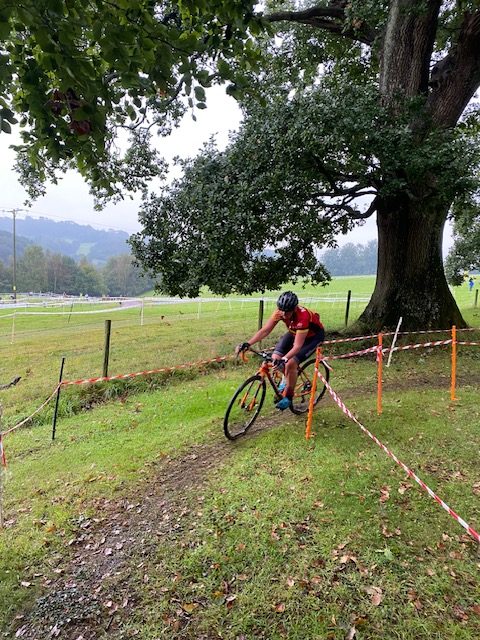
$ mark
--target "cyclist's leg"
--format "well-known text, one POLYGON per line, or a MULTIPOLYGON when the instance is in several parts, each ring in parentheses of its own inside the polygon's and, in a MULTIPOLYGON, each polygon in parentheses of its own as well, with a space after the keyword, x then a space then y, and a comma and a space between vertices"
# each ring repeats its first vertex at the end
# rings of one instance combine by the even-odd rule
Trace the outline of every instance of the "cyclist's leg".
MULTIPOLYGON (((282 356, 286 354, 292 348, 294 340, 294 335, 287 331, 280 339, 275 346, 273 352, 275 354, 282 356)), ((278 387, 279 392, 284 393, 287 384, 285 375, 282 380, 279 382, 278 387)), ((279 401, 277 397, 276 403, 278 407, 278 402, 283 402, 283 397, 279 401)))
MULTIPOLYGON (((322 329, 316 334, 306 339, 304 344, 298 353, 287 363, 285 371, 286 379, 287 383, 284 392, 285 397, 290 399, 294 396, 298 375, 298 366, 309 357, 324 340, 324 330, 322 329)), ((285 407, 288 407, 288 403, 285 401, 285 407)))
POLYGON ((297 364, 299 365, 312 355, 316 350, 319 345, 324 342, 325 334, 324 329, 322 329, 316 334, 306 339, 304 344, 299 352, 296 354, 295 359, 297 360, 297 364))
POLYGON ((277 343, 274 348, 273 353, 282 356, 284 355, 292 348, 294 340, 294 335, 287 331, 280 339, 277 343))

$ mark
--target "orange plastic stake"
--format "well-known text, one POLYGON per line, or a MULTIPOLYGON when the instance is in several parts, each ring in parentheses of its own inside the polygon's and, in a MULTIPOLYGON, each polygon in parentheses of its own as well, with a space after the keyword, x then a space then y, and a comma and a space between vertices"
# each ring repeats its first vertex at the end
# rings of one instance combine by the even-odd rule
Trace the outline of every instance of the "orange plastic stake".
POLYGON ((377 365, 377 412, 379 416, 382 412, 382 384, 383 362, 383 334, 379 332, 378 337, 377 365))
POLYGON ((311 429, 313 417, 314 401, 317 386, 318 370, 318 365, 321 355, 321 350, 319 347, 316 352, 315 369, 314 374, 314 378, 312 382, 312 386, 309 403, 309 407, 307 420, 306 427, 305 438, 308 440, 311 436, 311 429))
POLYGON ((452 350, 451 373, 451 399, 452 401, 456 400, 455 394, 456 382, 456 352, 457 348, 456 333, 456 327, 454 324, 451 331, 452 335, 452 350))

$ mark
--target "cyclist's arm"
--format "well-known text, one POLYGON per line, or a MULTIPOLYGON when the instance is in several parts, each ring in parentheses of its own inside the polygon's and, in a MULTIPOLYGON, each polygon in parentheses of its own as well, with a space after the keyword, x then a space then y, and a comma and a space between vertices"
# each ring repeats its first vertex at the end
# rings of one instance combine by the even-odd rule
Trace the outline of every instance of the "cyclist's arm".
POLYGON ((257 331, 248 341, 249 344, 252 345, 262 340, 270 334, 279 321, 271 317, 265 324, 262 328, 257 331))

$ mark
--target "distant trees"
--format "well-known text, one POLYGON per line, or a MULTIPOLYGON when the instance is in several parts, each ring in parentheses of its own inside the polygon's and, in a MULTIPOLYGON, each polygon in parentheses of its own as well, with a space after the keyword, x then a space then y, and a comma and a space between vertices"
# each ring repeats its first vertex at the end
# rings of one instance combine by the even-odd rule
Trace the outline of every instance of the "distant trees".
POLYGON ((143 292, 147 289, 153 288, 154 282, 150 279, 142 275, 141 270, 133 263, 131 254, 123 254, 109 259, 103 270, 104 279, 109 294, 114 296, 133 295, 143 292))
POLYGON ((22 291, 47 291, 47 263, 46 256, 42 247, 35 245, 27 246, 23 255, 17 262, 17 290, 22 291))
POLYGON ((377 256, 378 244, 376 240, 372 240, 365 245, 349 243, 339 248, 326 250, 321 256, 321 260, 331 275, 335 276, 352 275, 371 275, 376 273, 377 265, 377 256))
MULTIPOLYGON (((16 278, 17 282, 17 291, 26 292, 50 292, 58 294, 65 293, 69 295, 87 294, 93 296, 107 295, 118 296, 129 296, 138 295, 154 287, 154 281, 147 277, 143 277, 141 271, 134 263, 131 254, 124 254, 112 257, 103 268, 98 268, 84 258, 78 263, 70 257, 57 253, 52 253, 37 245, 29 245, 17 260, 16 278)), ((13 275, 12 260, 8 265, 0 260, 0 293, 12 292, 13 275)))
POLYGON ((72 258, 58 253, 46 254, 47 262, 47 279, 48 283, 47 290, 56 293, 71 293, 76 291, 76 274, 79 267, 72 258))
POLYGON ((94 296, 100 296, 107 293, 104 282, 102 273, 98 270, 84 258, 83 258, 78 266, 75 276, 75 282, 74 287, 77 293, 87 294, 94 296))
POLYGON ((450 284, 459 285, 463 283, 464 279, 464 273, 476 270, 480 270, 480 205, 472 203, 470 205, 466 204, 462 206, 461 215, 456 218, 454 225, 454 244, 447 257, 445 268, 447 278, 450 284))

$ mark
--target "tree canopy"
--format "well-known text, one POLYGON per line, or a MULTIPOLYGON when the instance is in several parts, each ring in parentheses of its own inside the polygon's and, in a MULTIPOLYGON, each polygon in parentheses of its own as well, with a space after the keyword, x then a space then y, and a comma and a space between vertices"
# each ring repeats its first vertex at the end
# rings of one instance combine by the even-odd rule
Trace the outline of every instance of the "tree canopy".
POLYGON ((159 195, 146 195, 141 215, 145 230, 131 241, 138 258, 149 271, 161 275, 162 287, 173 294, 194 295, 204 283, 217 292, 262 290, 302 276, 321 283, 328 275, 317 259, 319 246, 334 247, 336 235, 376 213, 379 233, 377 283, 372 299, 360 320, 371 328, 394 325, 402 314, 405 327, 422 328, 464 323, 446 284, 440 247, 443 227, 452 207, 461 202, 474 203, 478 196, 478 108, 470 102, 480 84, 480 10, 475 0, 319 0, 315 3, 266 1, 263 14, 249 0, 213 0, 129 1, 28 0, 20 6, 12 4, 2 14, 0 82, 3 131, 7 130, 16 110, 25 126, 20 166, 33 193, 54 169, 74 165, 84 174, 101 200, 129 188, 146 188, 152 176, 162 174, 164 167, 148 143, 151 131, 166 132, 186 109, 205 108, 205 89, 213 82, 228 81, 228 91, 240 100, 245 115, 244 124, 224 153, 210 143, 198 157, 184 163, 184 176, 159 195), (135 136, 126 163, 114 146, 117 129, 127 129, 135 136))
POLYGON ((42 183, 48 178, 55 180, 58 173, 68 167, 76 168, 85 177, 100 200, 145 187, 151 178, 162 173, 164 167, 149 143, 151 130, 161 134, 168 133, 186 109, 205 109, 205 88, 218 79, 230 76, 228 59, 239 52, 253 65, 255 57, 247 27, 252 33, 259 32, 261 19, 253 15, 251 3, 240 0, 165 1, 145 0, 26 0, 20 3, 2 3, 0 10, 0 128, 3 133, 11 133, 11 124, 21 121, 23 143, 19 148, 19 169, 33 197, 42 192, 42 183), (116 143, 118 133, 123 130, 129 134, 131 143, 127 153, 121 153, 116 143))

